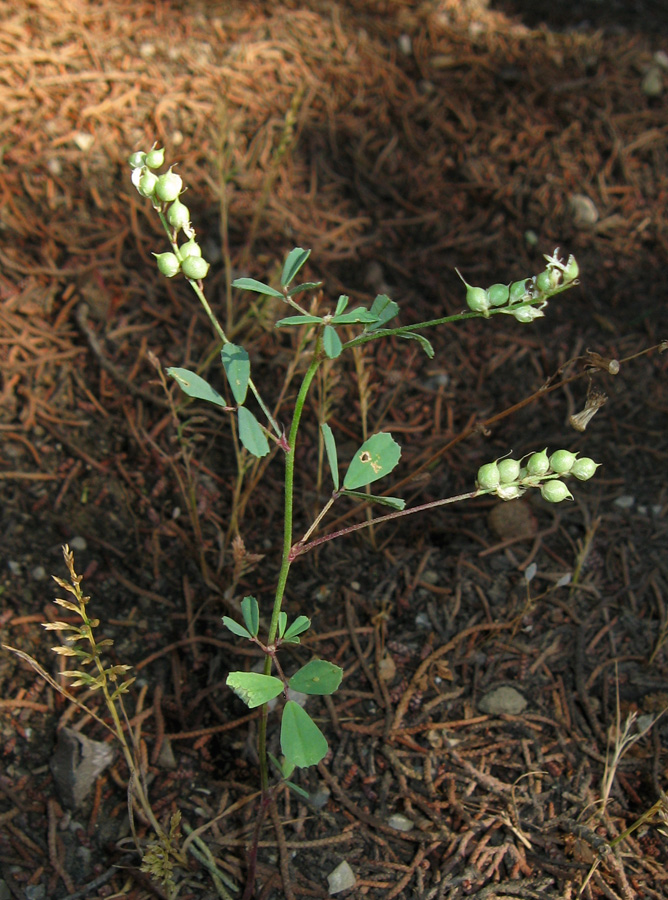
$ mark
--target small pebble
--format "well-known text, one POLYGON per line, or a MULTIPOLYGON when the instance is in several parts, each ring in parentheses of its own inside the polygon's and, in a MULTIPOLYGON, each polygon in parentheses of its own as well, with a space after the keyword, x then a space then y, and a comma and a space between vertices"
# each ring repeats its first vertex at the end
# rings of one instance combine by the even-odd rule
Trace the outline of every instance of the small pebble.
POLYGON ((398 45, 400 52, 407 56, 412 53, 412 42, 411 37, 407 34, 401 34, 398 40, 398 45))
POLYGON ((577 227, 584 228, 593 226, 599 220, 599 213, 595 205, 591 199, 585 195, 579 194, 572 194, 569 199, 569 205, 575 226, 577 227))
POLYGON ((478 704, 478 708, 481 712, 493 715, 519 715, 527 707, 527 700, 521 693, 511 686, 501 686, 486 693, 480 700, 478 704))
POLYGON ((662 72, 658 65, 652 65, 644 77, 642 83, 642 89, 646 96, 650 98, 655 98, 661 96, 664 90, 662 72))
POLYGON ((635 497, 631 495, 621 495, 613 501, 614 505, 621 509, 630 509, 634 506, 635 502, 635 497))
POLYGON ((80 536, 75 536, 70 540, 69 545, 71 550, 77 552, 85 551, 87 548, 87 543, 86 539, 80 536))
POLYGON ((11 575, 15 576, 19 576, 21 573, 21 568, 20 563, 14 560, 8 560, 7 566, 9 570, 11 575))
POLYGON ((348 862, 344 860, 327 876, 329 894, 333 895, 345 890, 352 888, 355 884, 355 876, 353 871, 348 862))
POLYGON ((397 813, 390 816, 387 822, 388 826, 397 831, 405 833, 411 831, 414 827, 414 822, 402 814, 397 813))
POLYGON ((40 565, 34 567, 31 571, 31 577, 36 581, 40 581, 45 579, 47 574, 45 568, 40 565))

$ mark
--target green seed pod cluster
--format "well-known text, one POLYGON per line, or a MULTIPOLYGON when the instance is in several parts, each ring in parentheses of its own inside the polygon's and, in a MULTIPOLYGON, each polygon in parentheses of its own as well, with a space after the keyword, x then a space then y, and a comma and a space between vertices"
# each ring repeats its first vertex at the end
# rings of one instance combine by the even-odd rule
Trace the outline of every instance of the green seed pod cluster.
POLYGON ((200 281, 208 274, 209 265, 202 257, 202 249, 193 237, 195 233, 190 221, 190 210, 180 199, 183 188, 183 182, 180 176, 174 172, 172 167, 162 174, 158 174, 153 170, 161 168, 165 162, 165 150, 154 146, 149 152, 137 151, 130 156, 129 163, 132 169, 132 182, 141 195, 152 200, 154 207, 164 216, 163 223, 174 231, 168 231, 175 252, 155 254, 159 271, 167 277, 174 277, 180 270, 190 281, 200 281), (183 232, 187 240, 177 248, 176 243, 179 232, 183 232))
POLYGON ((599 465, 590 458, 577 459, 577 454, 564 449, 557 450, 550 455, 545 450, 529 454, 526 460, 526 465, 522 465, 522 460, 507 458, 483 465, 478 471, 475 488, 481 493, 492 493, 504 500, 511 500, 520 497, 526 489, 533 487, 539 488, 544 499, 553 503, 573 498, 569 489, 562 479, 572 476, 584 482, 592 477, 599 465))
POLYGON ((573 255, 565 263, 558 256, 558 247, 552 256, 545 256, 547 265, 545 269, 533 276, 513 282, 509 285, 497 283, 486 289, 468 284, 459 271, 455 270, 466 287, 466 303, 470 310, 487 318, 493 310, 512 315, 521 323, 526 324, 544 316, 543 310, 550 297, 575 283, 579 270, 573 255))

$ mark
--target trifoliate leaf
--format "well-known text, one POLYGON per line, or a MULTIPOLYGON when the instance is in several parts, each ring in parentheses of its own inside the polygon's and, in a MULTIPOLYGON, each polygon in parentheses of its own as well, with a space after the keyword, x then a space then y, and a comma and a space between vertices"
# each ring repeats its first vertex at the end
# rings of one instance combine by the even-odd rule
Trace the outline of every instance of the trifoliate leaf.
POLYGON ((239 437, 244 447, 254 456, 260 458, 268 454, 270 449, 267 439, 256 417, 245 406, 239 406, 238 413, 239 437))
POLYGON ((245 400, 250 376, 250 363, 248 354, 244 348, 228 342, 221 351, 221 358, 233 396, 237 404, 243 404, 245 400))
POLYGON ((176 380, 183 392, 192 397, 210 402, 222 407, 226 407, 226 403, 224 399, 207 381, 197 374, 185 368, 174 367, 170 367, 166 370, 168 375, 176 380))
POLYGON ((421 347, 430 360, 435 356, 433 347, 429 341, 422 335, 414 332, 405 332, 397 335, 398 337, 409 340, 414 340, 419 342, 421 347))
POLYGON ((226 683, 243 702, 250 708, 254 708, 268 702, 280 694, 284 686, 282 681, 278 678, 260 673, 238 671, 229 674, 226 683))
POLYGON ((322 318, 314 315, 297 315, 284 318, 276 322, 276 327, 281 327, 285 326, 298 325, 322 323, 322 318))
POLYGON ((287 762, 299 767, 305 767, 316 765, 323 759, 328 750, 327 742, 321 731, 305 710, 294 701, 288 701, 283 711, 280 742, 282 752, 287 762))
POLYGON ((338 357, 341 353, 343 348, 342 343, 335 329, 332 326, 328 325, 324 327, 323 338, 323 347, 328 358, 333 359, 338 357))
POLYGON ((314 659, 297 671, 289 680, 289 687, 295 691, 311 695, 327 695, 332 694, 339 688, 343 675, 343 669, 326 660, 314 659))
POLYGON ((243 277, 234 280, 232 283, 232 287, 244 290, 248 290, 267 295, 277 297, 283 299, 283 294, 279 291, 255 279, 243 277))
POLYGON ((310 255, 311 250, 305 250, 301 248, 294 248, 288 255, 285 261, 281 278, 281 285, 285 287, 288 286, 305 263, 310 255))
POLYGON ((400 498, 388 496, 383 496, 368 494, 358 491, 343 490, 340 494, 365 501, 369 501, 384 505, 396 510, 404 510, 406 501, 400 498))
POLYGON ((253 637, 257 636, 259 629, 259 606, 255 597, 249 596, 245 596, 241 603, 241 609, 243 618, 247 628, 253 637))
POLYGON ((333 433, 331 427, 326 423, 322 423, 321 428, 327 457, 334 484, 335 491, 339 491, 339 481, 338 462, 336 445, 333 433))

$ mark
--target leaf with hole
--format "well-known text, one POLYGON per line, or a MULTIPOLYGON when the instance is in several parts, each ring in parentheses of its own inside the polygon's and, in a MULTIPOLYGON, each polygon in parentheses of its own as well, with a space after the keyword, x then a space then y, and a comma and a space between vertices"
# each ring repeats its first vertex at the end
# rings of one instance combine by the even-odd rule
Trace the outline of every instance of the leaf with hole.
POLYGON ((207 401, 219 406, 229 409, 224 399, 207 381, 197 374, 185 368, 174 367, 170 367, 166 370, 168 375, 174 379, 184 393, 191 397, 207 401))
POLYGON ((321 429, 328 462, 333 480, 335 492, 339 490, 339 480, 338 461, 336 445, 333 433, 331 427, 326 423, 321 423, 321 429))
POLYGON ((255 597, 249 596, 245 596, 241 603, 241 609, 243 618, 247 628, 253 637, 257 636, 259 629, 259 606, 255 597))
POLYGON ((280 694, 284 686, 281 680, 273 676, 252 672, 242 672, 238 671, 229 673, 226 683, 241 700, 251 709, 268 702, 280 694))
POLYGON ((291 282, 310 256, 311 250, 305 250, 302 248, 294 248, 288 255, 285 261, 281 278, 281 285, 287 287, 291 282))
POLYGON ((404 510, 406 501, 399 498, 388 496, 383 496, 368 494, 358 491, 343 490, 341 493, 342 496, 350 496, 363 501, 369 501, 384 505, 396 510, 404 510))
POLYGON ((243 404, 245 400, 250 376, 250 363, 247 351, 242 347, 228 342, 222 349, 221 358, 232 393, 237 404, 243 404))
POLYGON ((247 290, 283 299, 283 293, 253 278, 242 277, 234 280, 231 286, 243 290, 247 290))
POLYGON ((344 479, 343 486, 345 490, 352 490, 363 487, 388 474, 394 469, 398 462, 402 451, 399 446, 389 433, 381 432, 372 436, 359 448, 350 464, 344 479))
POLYGON ((327 695, 332 694, 339 688, 343 675, 343 669, 326 660, 314 659, 297 671, 289 680, 289 687, 295 691, 311 695, 327 695))
POLYGON ((268 454, 270 449, 267 439, 263 430, 255 416, 245 407, 242 406, 238 408, 238 415, 239 435, 242 445, 254 456, 260 458, 268 454))
POLYGON ((323 347, 328 358, 333 359, 338 357, 341 353, 343 348, 342 343, 335 329, 332 326, 328 325, 324 327, 323 338, 323 347))
POLYGON ((287 762, 297 767, 305 767, 316 765, 324 758, 328 750, 327 741, 320 729, 306 712, 294 701, 288 701, 283 711, 280 740, 282 752, 287 762))

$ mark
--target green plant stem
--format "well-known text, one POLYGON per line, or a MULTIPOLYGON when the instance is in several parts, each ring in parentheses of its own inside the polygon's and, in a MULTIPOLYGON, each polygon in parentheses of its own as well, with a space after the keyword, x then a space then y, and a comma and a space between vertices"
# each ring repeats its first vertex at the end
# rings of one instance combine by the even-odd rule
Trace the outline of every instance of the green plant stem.
POLYGON ((322 536, 307 543, 299 542, 291 549, 290 556, 292 561, 315 547, 327 542, 367 527, 428 510, 477 497, 492 491, 480 490, 476 490, 452 497, 426 503, 416 507, 395 512, 359 523, 322 536))
MULTIPOLYGON (((310 365, 305 375, 296 399, 292 422, 288 438, 289 448, 285 454, 284 525, 282 561, 278 577, 273 609, 268 633, 267 644, 272 645, 275 641, 278 629, 278 622, 289 571, 293 558, 291 554, 292 542, 295 454, 298 431, 305 401, 311 384, 321 362, 321 338, 318 337, 314 355, 310 365)), ((262 706, 258 740, 258 748, 261 777, 262 796, 266 797, 268 789, 268 771, 266 747, 266 739, 268 704, 262 706)), ((264 675, 270 675, 273 659, 267 654, 264 665, 264 675)))

